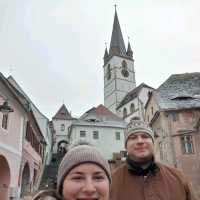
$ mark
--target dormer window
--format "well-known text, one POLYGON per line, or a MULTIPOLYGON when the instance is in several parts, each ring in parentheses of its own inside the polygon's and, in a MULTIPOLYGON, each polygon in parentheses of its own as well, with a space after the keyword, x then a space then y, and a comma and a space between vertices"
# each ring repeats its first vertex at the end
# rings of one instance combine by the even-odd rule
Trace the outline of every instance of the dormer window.
POLYGON ((177 96, 171 99, 172 100, 188 100, 193 99, 193 97, 189 95, 181 95, 177 96))
POLYGON ((61 112, 61 115, 66 115, 66 112, 61 112))
POLYGON ((99 120, 95 118, 90 118, 86 120, 89 122, 99 122, 99 120))

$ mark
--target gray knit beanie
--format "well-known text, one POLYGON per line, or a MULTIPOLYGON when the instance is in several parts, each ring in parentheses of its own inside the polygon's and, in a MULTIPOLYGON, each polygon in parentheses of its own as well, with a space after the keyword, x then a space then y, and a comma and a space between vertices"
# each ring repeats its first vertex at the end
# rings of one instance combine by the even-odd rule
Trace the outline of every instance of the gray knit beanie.
POLYGON ((102 168, 105 172, 108 178, 110 183, 111 183, 111 176, 110 167, 107 161, 95 147, 90 145, 84 144, 76 146, 75 146, 70 149, 69 150, 65 155, 60 165, 58 170, 57 183, 57 190, 60 195, 62 195, 62 187, 64 179, 69 172, 75 167, 81 164, 86 163, 92 163, 96 164, 102 168))
POLYGON ((147 123, 143 121, 138 117, 134 117, 134 119, 133 117, 127 126, 126 130, 125 131, 125 147, 126 147, 129 136, 136 133, 141 132, 147 133, 152 139, 154 143, 154 135, 152 130, 148 125, 147 123))

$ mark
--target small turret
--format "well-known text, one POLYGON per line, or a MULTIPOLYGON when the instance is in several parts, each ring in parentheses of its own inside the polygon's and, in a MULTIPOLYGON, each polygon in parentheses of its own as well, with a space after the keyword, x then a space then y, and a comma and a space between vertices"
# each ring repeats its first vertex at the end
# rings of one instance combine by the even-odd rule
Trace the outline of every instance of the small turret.
POLYGON ((107 47, 105 49, 104 58, 103 56, 104 62, 104 64, 106 64, 108 60, 109 57, 107 47))
POLYGON ((131 48, 130 42, 128 42, 128 45, 126 55, 132 59, 133 59, 133 52, 131 48))

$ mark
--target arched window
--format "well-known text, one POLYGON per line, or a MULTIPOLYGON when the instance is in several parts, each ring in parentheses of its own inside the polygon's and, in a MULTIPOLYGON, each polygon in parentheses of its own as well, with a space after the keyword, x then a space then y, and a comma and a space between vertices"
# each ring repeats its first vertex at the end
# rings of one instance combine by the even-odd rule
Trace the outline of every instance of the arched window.
POLYGON ((125 60, 123 60, 122 63, 122 69, 123 69, 127 70, 127 64, 125 60))
POLYGON ((122 68, 121 72, 124 77, 128 77, 129 75, 129 74, 126 61, 124 59, 122 62, 122 68))
POLYGON ((130 108, 130 113, 133 113, 135 111, 135 107, 134 103, 131 103, 130 108))
POLYGON ((123 118, 126 118, 127 116, 127 109, 125 107, 123 110, 123 118))
POLYGON ((107 74, 107 79, 108 81, 111 77, 111 71, 110 64, 108 64, 107 69, 106 76, 107 74))

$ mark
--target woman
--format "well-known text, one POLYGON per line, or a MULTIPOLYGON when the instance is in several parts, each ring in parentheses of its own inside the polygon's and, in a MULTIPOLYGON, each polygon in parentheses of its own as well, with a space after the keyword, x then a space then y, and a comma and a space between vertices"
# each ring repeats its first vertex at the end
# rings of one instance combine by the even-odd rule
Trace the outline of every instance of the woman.
POLYGON ((32 200, 49 199, 78 200, 90 199, 93 200, 109 200, 110 191, 111 175, 109 166, 108 162, 107 162, 96 148, 87 144, 80 144, 82 145, 77 145, 70 149, 65 155, 60 165, 58 170, 57 183, 57 191, 42 191, 35 196, 32 200))

